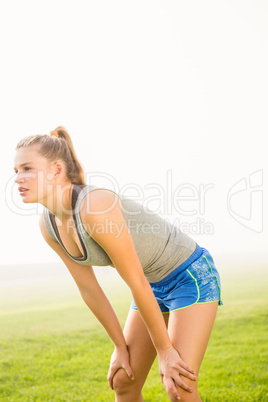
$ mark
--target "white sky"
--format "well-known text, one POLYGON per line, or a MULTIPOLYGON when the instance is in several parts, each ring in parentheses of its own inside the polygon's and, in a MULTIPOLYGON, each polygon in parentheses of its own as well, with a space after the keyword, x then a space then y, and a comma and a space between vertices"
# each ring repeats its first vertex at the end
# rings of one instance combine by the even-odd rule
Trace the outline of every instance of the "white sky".
POLYGON ((76 150, 91 183, 112 188, 133 196, 139 194, 149 204, 149 197, 155 197, 155 206, 169 219, 177 222, 201 245, 216 253, 228 256, 238 252, 239 258, 268 258, 267 251, 267 179, 268 77, 268 2, 259 0, 199 1, 151 1, 147 0, 79 1, 11 1, 0 2, 1 62, 0 66, 1 146, 1 186, 4 191, 0 201, 1 213, 1 264, 58 261, 57 257, 42 240, 38 225, 39 207, 22 203, 16 189, 12 184, 14 149, 18 141, 25 136, 40 133, 48 133, 58 125, 64 125, 71 134, 76 150), (181 199, 188 195, 193 201, 181 199))

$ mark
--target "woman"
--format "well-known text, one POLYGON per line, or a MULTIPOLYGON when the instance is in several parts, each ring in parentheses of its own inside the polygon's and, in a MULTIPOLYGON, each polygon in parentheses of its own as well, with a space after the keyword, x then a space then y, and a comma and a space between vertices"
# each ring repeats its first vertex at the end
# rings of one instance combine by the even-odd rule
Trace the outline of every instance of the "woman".
POLYGON ((111 388, 115 390, 117 402, 143 401, 142 388, 154 359, 158 355, 160 377, 170 400, 200 401, 197 386, 197 377, 217 312, 218 305, 222 304, 219 274, 208 251, 200 247, 190 238, 180 232, 177 228, 131 199, 122 199, 112 191, 85 185, 83 170, 77 158, 69 135, 63 127, 58 127, 48 135, 39 135, 27 137, 19 142, 16 148, 15 164, 16 180, 23 203, 41 203, 44 207, 44 213, 40 220, 40 229, 45 240, 64 262, 74 279, 85 302, 101 323, 114 343, 115 347, 111 360, 108 375, 108 381, 111 388), (115 267, 132 292, 133 300, 123 333, 115 313, 97 281, 93 271, 92 266, 110 265, 115 267))

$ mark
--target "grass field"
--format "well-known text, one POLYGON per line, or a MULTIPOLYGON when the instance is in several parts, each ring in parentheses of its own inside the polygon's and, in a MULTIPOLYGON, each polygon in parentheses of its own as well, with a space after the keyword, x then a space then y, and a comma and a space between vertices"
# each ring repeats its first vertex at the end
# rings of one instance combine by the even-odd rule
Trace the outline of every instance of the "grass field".
MULTIPOLYGON (((114 401, 114 394, 107 385, 106 375, 113 346, 107 335, 83 302, 73 281, 63 266, 46 266, 44 280, 37 279, 40 272, 44 272, 44 266, 38 267, 4 267, 0 268, 0 342, 0 401, 86 401, 114 401), (28 276, 31 281, 23 279, 28 276)), ((219 268, 222 281, 224 306, 220 307, 207 350, 199 375, 199 392, 203 401, 268 401, 268 270, 266 265, 255 266, 245 265, 241 266, 219 268)), ((102 269, 99 279, 114 307, 122 324, 126 317, 131 297, 129 291, 112 269, 102 269)), ((158 376, 157 362, 155 362, 144 388, 144 399, 148 402, 168 401, 158 376)))

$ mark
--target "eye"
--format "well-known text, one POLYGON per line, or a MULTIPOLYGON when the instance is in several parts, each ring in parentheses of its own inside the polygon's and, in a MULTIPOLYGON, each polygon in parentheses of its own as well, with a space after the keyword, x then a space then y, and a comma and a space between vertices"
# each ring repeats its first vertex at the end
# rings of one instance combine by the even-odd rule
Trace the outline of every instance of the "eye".
MULTIPOLYGON (((27 166, 26 165, 23 169, 24 171, 28 171, 32 169, 31 168, 27 166)), ((14 169, 15 174, 18 174, 18 170, 16 169, 14 169)))

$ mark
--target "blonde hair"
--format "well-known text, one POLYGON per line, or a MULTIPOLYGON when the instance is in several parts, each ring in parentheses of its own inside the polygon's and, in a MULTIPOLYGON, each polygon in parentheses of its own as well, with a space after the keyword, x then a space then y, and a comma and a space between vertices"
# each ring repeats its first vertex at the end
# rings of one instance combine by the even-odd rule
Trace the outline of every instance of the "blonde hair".
POLYGON ((50 162, 56 161, 57 159, 61 159, 65 163, 66 169, 66 174, 71 183, 78 184, 85 184, 85 178, 83 169, 76 155, 70 136, 65 128, 59 125, 55 130, 51 131, 50 135, 46 134, 42 135, 37 135, 29 136, 23 139, 17 144, 16 149, 25 148, 29 146, 38 145, 39 147, 39 153, 50 162))

